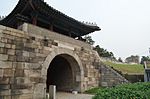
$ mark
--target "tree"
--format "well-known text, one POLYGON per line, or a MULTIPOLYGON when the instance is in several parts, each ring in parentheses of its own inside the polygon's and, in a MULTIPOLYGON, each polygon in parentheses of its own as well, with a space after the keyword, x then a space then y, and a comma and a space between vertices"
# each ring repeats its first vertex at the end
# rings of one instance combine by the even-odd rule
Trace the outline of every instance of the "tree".
POLYGON ((94 51, 95 49, 98 53, 100 57, 105 57, 115 59, 114 54, 111 52, 110 52, 103 48, 101 48, 99 47, 101 46, 97 45, 94 47, 94 51))
POLYGON ((148 56, 142 56, 141 60, 141 64, 144 64, 144 61, 150 61, 150 57, 148 56))
POLYGON ((95 41, 93 40, 91 36, 87 35, 89 36, 85 36, 84 38, 88 44, 89 43, 90 45, 94 45, 95 41))
MULTIPOLYGON (((95 49, 98 53, 100 57, 105 57, 110 58, 116 60, 116 58, 114 56, 113 52, 110 52, 103 48, 102 47, 101 49, 99 45, 97 45, 94 47, 94 51, 95 49)), ((93 40, 91 36, 85 36, 84 38, 88 44, 89 43, 90 45, 94 45, 95 41, 93 40)))
POLYGON ((118 59, 119 62, 123 62, 120 56, 118 59))

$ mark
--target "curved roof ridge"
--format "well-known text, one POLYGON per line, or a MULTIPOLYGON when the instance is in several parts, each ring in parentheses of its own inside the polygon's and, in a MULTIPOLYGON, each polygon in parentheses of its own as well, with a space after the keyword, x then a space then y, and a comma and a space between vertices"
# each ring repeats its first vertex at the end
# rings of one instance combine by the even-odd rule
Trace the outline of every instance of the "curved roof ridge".
MULTIPOLYGON (((93 32, 101 30, 97 25, 97 24, 92 23, 88 22, 89 23, 84 23, 73 18, 65 14, 54 8, 42 0, 19 0, 18 3, 11 13, 2 20, 0 20, 0 24, 10 27, 16 27, 18 21, 16 20, 20 20, 21 22, 25 22, 33 24, 34 20, 33 17, 37 18, 38 22, 41 21, 42 21, 41 23, 49 25, 53 24, 53 26, 58 27, 61 29, 69 31, 75 36, 81 36, 86 35, 93 32), (71 31, 70 29, 71 27, 71 31)), ((47 28, 46 26, 45 28, 47 28)))
POLYGON ((46 2, 43 0, 39 0, 41 1, 46 4, 46 5, 60 14, 65 16, 66 17, 71 19, 77 22, 78 22, 83 25, 91 26, 98 27, 99 28, 96 23, 91 24, 93 23, 91 22, 90 22, 86 23, 88 22, 84 23, 73 18, 69 16, 64 13, 63 13, 51 6, 46 2))

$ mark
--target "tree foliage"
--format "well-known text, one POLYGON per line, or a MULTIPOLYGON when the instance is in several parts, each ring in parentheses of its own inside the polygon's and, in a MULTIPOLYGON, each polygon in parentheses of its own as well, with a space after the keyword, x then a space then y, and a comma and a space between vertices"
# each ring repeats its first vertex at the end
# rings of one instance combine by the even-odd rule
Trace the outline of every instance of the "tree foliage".
POLYGON ((102 48, 98 45, 97 44, 94 48, 94 51, 95 49, 98 53, 100 57, 115 58, 113 52, 110 52, 103 48, 102 48))
POLYGON ((95 41, 93 40, 91 36, 85 36, 84 38, 88 44, 89 43, 90 45, 94 45, 95 41))
MULTIPOLYGON (((100 57, 105 57, 109 58, 116 59, 114 56, 113 52, 110 52, 103 48, 102 48, 98 45, 97 44, 94 48, 94 51, 95 49, 98 53, 100 57)), ((94 45, 95 41, 93 40, 91 36, 85 36, 84 38, 88 44, 89 43, 90 45, 94 45)))
POLYGON ((123 62, 123 61, 120 56, 118 59, 118 62, 123 62))
POLYGON ((150 61, 150 57, 148 56, 142 56, 141 60, 141 64, 144 64, 144 61, 150 61))

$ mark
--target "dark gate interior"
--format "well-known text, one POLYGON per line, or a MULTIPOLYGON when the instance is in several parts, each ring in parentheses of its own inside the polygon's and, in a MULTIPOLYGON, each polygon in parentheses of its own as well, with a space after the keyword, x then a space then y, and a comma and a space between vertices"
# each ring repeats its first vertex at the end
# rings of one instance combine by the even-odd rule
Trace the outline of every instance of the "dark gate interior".
POLYGON ((59 55, 55 57, 50 64, 48 69, 47 76, 47 92, 49 89, 49 85, 56 85, 57 92, 58 91, 71 91, 73 87, 73 75, 71 66, 67 59, 66 60, 63 56, 59 55))

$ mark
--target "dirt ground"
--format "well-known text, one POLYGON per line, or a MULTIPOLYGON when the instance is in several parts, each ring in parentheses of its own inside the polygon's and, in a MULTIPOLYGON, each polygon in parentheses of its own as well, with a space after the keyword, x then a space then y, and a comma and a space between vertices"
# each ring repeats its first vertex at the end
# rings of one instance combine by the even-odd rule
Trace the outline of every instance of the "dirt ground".
POLYGON ((92 99, 93 95, 83 94, 74 94, 70 93, 58 92, 56 96, 56 99, 92 99))

